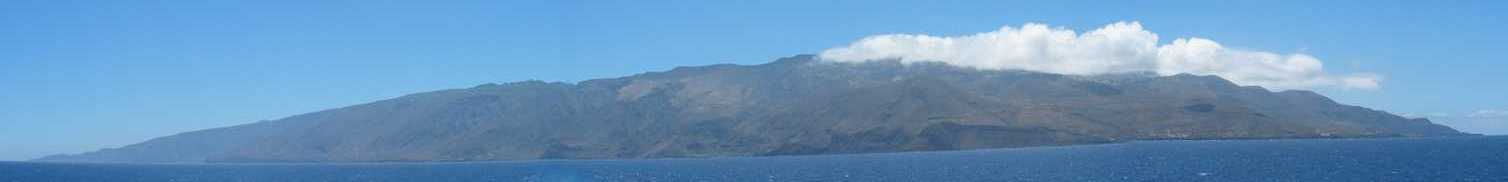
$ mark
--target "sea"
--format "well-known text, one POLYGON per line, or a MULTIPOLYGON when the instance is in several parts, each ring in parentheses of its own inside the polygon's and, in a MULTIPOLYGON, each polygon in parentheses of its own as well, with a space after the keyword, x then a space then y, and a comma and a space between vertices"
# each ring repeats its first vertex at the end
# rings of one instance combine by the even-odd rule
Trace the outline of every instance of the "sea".
POLYGON ((927 181, 1288 181, 1508 181, 1508 136, 1355 139, 1215 140, 1181 141, 1141 141, 1110 144, 956 151, 768 157, 742 157, 640 160, 549 160, 482 162, 416 163, 269 164, 99 164, 0 162, 0 181, 461 181, 927 181))

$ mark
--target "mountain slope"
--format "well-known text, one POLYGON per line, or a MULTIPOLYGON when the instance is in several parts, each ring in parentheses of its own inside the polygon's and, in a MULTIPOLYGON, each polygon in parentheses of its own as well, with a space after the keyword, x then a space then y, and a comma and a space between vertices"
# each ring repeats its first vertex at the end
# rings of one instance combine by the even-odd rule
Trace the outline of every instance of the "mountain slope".
POLYGON ((936 64, 903 64, 893 61, 838 63, 820 61, 811 56, 796 56, 757 66, 723 65, 688 67, 611 79, 591 80, 573 84, 530 81, 415 94, 387 100, 239 126, 186 133, 124 147, 76 155, 49 156, 40 161, 141 162, 313 162, 504 160, 531 159, 597 159, 819 154, 943 150, 1078 144, 1154 139, 1307 138, 1330 137, 1452 136, 1464 133, 1421 119, 1408 119, 1380 111, 1340 104, 1309 91, 1270 92, 1258 87, 1242 87, 1215 76, 1126 74, 1122 75, 1074 76, 1018 71, 987 71, 936 64))

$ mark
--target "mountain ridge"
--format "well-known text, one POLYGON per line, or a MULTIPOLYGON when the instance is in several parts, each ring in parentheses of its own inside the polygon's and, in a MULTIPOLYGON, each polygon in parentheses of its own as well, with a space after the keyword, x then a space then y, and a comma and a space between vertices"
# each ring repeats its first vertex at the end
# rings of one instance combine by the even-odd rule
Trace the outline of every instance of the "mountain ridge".
POLYGON ((36 161, 107 162, 328 162, 451 161, 548 159, 622 159, 684 157, 829 154, 945 150, 1084 144, 1137 140, 1194 139, 1394 137, 1453 136, 1468 134, 1421 119, 1411 119, 1372 109, 1340 104, 1312 91, 1271 91, 1258 87, 1237 85, 1217 76, 1128 74, 1081 76, 1019 71, 980 70, 935 63, 901 63, 893 60, 858 63, 825 62, 812 55, 799 55, 757 65, 724 64, 677 68, 622 77, 587 80, 575 83, 524 81, 411 94, 390 99, 242 125, 182 133, 124 147, 73 155, 48 156, 36 161))

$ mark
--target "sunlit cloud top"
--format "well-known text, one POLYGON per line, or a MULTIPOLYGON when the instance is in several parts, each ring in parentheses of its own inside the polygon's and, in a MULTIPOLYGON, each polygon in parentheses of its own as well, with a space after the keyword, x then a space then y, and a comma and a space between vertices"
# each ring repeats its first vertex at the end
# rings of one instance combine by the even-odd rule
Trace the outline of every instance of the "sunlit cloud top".
POLYGON ((845 46, 825 50, 820 55, 824 60, 843 62, 860 62, 873 60, 898 59, 904 62, 943 62, 953 65, 983 69, 1022 70, 1075 75, 1089 75, 1115 73, 1152 72, 1163 75, 1188 74, 1220 76, 1242 85, 1252 85, 1281 90, 1300 89, 1334 86, 1350 89, 1377 89, 1383 76, 1372 73, 1356 73, 1341 75, 1327 73, 1319 59, 1305 54, 1285 54, 1228 48, 1212 40, 1200 38, 1178 38, 1167 44, 1158 45, 1159 35, 1143 29, 1139 22, 1117 22, 1082 34, 1065 28, 1032 23, 1017 28, 1006 26, 994 31, 962 36, 936 36, 916 34, 894 34, 870 36, 845 46))

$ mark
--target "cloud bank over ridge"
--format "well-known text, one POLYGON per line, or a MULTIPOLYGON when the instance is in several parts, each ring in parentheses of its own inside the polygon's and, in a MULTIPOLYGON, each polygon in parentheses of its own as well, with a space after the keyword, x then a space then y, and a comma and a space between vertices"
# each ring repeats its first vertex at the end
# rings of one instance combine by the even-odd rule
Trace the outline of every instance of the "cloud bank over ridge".
POLYGON ((820 55, 824 60, 842 62, 858 62, 874 60, 895 59, 908 63, 932 61, 982 69, 1023 70, 1076 75, 1086 75, 1141 72, 1152 72, 1163 75, 1188 74, 1220 76, 1241 85, 1252 85, 1281 90, 1337 86, 1349 89, 1377 89, 1383 76, 1370 73, 1359 73, 1344 75, 1333 75, 1323 71, 1323 63, 1315 57, 1303 54, 1283 54, 1227 48, 1212 40, 1197 38, 1178 38, 1168 44, 1158 45, 1159 38, 1155 33, 1144 30, 1139 22, 1118 22, 1080 34, 1065 28, 1032 23, 1016 28, 1007 26, 995 31, 963 36, 946 37, 912 34, 894 34, 870 36, 846 46, 825 50, 820 55))

